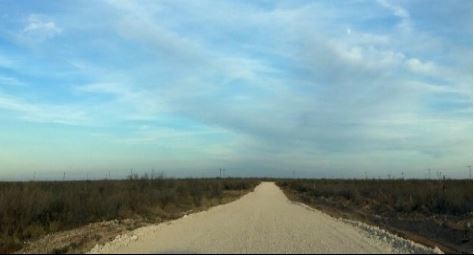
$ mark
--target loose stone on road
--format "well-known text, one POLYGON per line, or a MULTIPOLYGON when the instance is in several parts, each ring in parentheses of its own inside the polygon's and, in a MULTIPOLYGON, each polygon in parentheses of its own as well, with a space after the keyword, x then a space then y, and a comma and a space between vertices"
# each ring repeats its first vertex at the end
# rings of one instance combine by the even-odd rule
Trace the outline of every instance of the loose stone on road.
POLYGON ((273 183, 266 182, 256 187, 254 191, 231 203, 222 205, 172 221, 140 228, 129 233, 118 237, 113 241, 102 246, 96 246, 90 253, 242 253, 434 253, 434 250, 390 234, 375 227, 358 227, 362 224, 333 218, 319 211, 288 200, 282 191, 273 183))

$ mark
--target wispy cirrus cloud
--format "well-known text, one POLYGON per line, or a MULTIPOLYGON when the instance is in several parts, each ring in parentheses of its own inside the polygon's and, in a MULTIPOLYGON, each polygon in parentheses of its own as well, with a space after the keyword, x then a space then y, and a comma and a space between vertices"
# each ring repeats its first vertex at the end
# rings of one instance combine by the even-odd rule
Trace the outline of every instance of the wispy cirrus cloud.
POLYGON ((25 25, 19 34, 19 39, 27 43, 35 43, 44 41, 55 37, 61 34, 62 30, 55 22, 43 16, 35 14, 28 15, 25 25))
MULTIPOLYGON (((273 3, 264 2, 202 1, 198 3, 104 1, 96 9, 80 2, 73 13, 62 5, 63 15, 47 13, 36 16, 18 30, 42 41, 50 39, 47 45, 24 50, 20 44, 13 47, 20 55, 32 57, 21 62, 26 71, 11 65, 3 76, 27 82, 31 90, 4 88, 3 108, 17 112, 21 120, 29 120, 28 116, 51 121, 77 122, 92 127, 99 124, 108 128, 94 132, 100 134, 114 146, 118 143, 131 144, 139 151, 158 145, 156 153, 176 158, 200 158, 203 168, 226 164, 239 169, 256 168, 266 173, 291 168, 304 169, 310 176, 335 170, 338 176, 355 176, 363 169, 385 176, 388 172, 411 168, 415 177, 420 168, 436 165, 454 170, 471 160, 472 94, 472 59, 465 57, 473 53, 469 40, 456 31, 455 36, 442 36, 423 19, 419 17, 421 10, 417 4, 384 1, 372 2, 348 1, 343 9, 329 1, 310 2, 300 1, 273 3), (101 18, 101 26, 77 25, 87 15, 101 18), (46 68, 32 68, 42 61, 50 65, 47 73, 38 72, 46 68), (226 159, 215 163, 218 154, 226 159), (35 103, 26 103, 28 98, 35 98, 35 103)), ((461 24, 470 13, 461 13, 452 22, 461 24)), ((445 7, 457 9, 458 3, 444 3, 445 7)), ((464 26, 453 26, 453 30, 466 30, 464 26)))
POLYGON ((28 121, 44 123, 52 123, 72 125, 83 125, 89 121, 85 113, 78 108, 71 107, 66 105, 57 105, 37 104, 26 102, 18 98, 6 95, 0 92, 0 109, 11 111, 18 113, 21 120, 22 119, 28 121))

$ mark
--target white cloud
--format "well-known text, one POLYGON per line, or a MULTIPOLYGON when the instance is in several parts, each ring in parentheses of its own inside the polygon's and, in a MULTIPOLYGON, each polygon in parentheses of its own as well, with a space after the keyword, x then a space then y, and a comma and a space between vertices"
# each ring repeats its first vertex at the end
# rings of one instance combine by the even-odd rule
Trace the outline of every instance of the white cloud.
POLYGON ((408 68, 413 72, 427 74, 429 74, 435 71, 435 65, 431 62, 423 62, 420 60, 416 58, 411 58, 406 61, 406 63, 408 68))
MULTIPOLYGON (((339 68, 350 68, 354 70, 354 75, 358 71, 368 72, 369 71, 384 71, 382 72, 393 70, 402 64, 405 58, 405 54, 389 49, 378 48, 371 44, 359 44, 351 42, 342 42, 336 39, 332 39, 327 44, 326 42, 313 42, 313 45, 317 43, 319 47, 324 47, 326 52, 324 58, 330 58, 326 62, 322 62, 327 65, 332 62, 338 62, 339 68)), ((319 62, 323 56, 321 55, 317 61, 319 62)))
POLYGON ((408 11, 401 7, 400 6, 389 3, 387 0, 377 0, 378 3, 382 6, 393 11, 393 14, 398 17, 405 19, 410 17, 408 11))
POLYGON ((412 30, 412 23, 411 21, 409 12, 401 6, 389 3, 387 0, 377 0, 378 3, 385 8, 391 10, 394 16, 400 18, 400 22, 398 24, 398 28, 402 31, 406 32, 412 30))
POLYGON ((53 21, 45 17, 40 15, 33 14, 28 17, 26 24, 20 33, 20 38, 22 41, 31 42, 29 41, 40 42, 49 39, 53 38, 62 33, 62 29, 53 21))
MULTIPOLYGON (((179 73, 186 74, 168 87, 157 85, 155 89, 146 88, 147 94, 134 90, 119 91, 108 89, 110 93, 125 98, 132 98, 139 94, 136 100, 127 100, 134 105, 143 109, 143 102, 162 102, 176 113, 211 126, 220 126, 238 133, 249 134, 259 141, 265 143, 292 143, 296 141, 306 141, 313 150, 331 150, 331 147, 345 147, 343 144, 376 139, 363 132, 372 119, 387 115, 410 113, 420 114, 424 109, 419 99, 429 93, 446 93, 439 87, 429 85, 419 88, 416 94, 409 96, 415 87, 410 86, 403 76, 395 76, 391 73, 403 68, 406 63, 411 63, 411 67, 426 70, 427 66, 408 60, 404 53, 390 46, 390 36, 351 31, 351 39, 347 41, 322 33, 293 33, 291 28, 298 28, 301 20, 308 20, 305 12, 292 11, 285 25, 278 31, 271 31, 276 38, 290 38, 294 41, 307 42, 307 48, 303 48, 301 54, 291 58, 310 70, 313 77, 283 80, 273 79, 267 73, 282 69, 274 68, 272 64, 241 57, 231 58, 221 55, 218 49, 210 49, 199 41, 168 29, 155 18, 155 12, 141 9, 137 10, 135 5, 128 5, 122 9, 125 19, 118 23, 122 35, 150 46, 157 50, 172 53, 164 56, 167 64, 178 60, 179 73), (219 74, 226 78, 242 78, 254 84, 269 84, 268 87, 260 87, 260 96, 251 95, 250 97, 240 90, 234 91, 230 96, 220 93, 228 86, 219 79, 214 79, 219 74), (299 93, 301 81, 321 88, 317 93, 310 91, 299 93), (357 126, 349 131, 348 126, 357 126)), ((272 23, 265 21, 274 14, 283 15, 282 11, 267 12, 259 15, 245 10, 253 15, 244 21, 247 26, 256 26, 263 29, 272 23)), ((393 11, 394 15, 404 19, 409 19, 409 13, 401 7, 394 6, 382 1, 383 5, 393 11)), ((299 45, 289 47, 285 45, 270 44, 284 52, 283 56, 291 54, 299 45)), ((228 20, 226 16, 221 14, 211 18, 228 20)), ((387 127, 373 132, 383 134, 387 132, 387 127)))
MULTIPOLYGON (((394 15, 399 25, 410 25, 411 14, 405 9, 385 1, 378 1, 388 11, 380 12, 380 5, 372 5, 364 11, 367 17, 349 8, 337 12, 322 1, 290 8, 254 8, 250 3, 203 1, 198 3, 154 2, 129 2, 117 1, 108 6, 102 27, 84 35, 94 38, 104 28, 103 44, 83 44, 77 41, 77 54, 64 47, 60 52, 72 55, 68 61, 85 84, 72 88, 73 99, 87 101, 80 107, 72 105, 52 107, 48 104, 34 104, 18 99, 0 98, 0 108, 19 112, 24 119, 76 123, 93 116, 112 126, 125 123, 128 130, 118 136, 123 143, 152 144, 163 141, 178 148, 207 148, 216 128, 236 141, 217 141, 214 153, 225 150, 236 159, 235 165, 252 161, 251 167, 261 167, 266 165, 311 168, 339 166, 381 168, 390 158, 402 162, 423 153, 423 165, 435 162, 429 155, 447 154, 464 147, 454 143, 466 137, 464 130, 470 120, 455 121, 456 116, 442 115, 429 107, 439 98, 451 97, 458 98, 461 90, 454 87, 461 82, 452 77, 464 76, 463 85, 472 83, 472 73, 442 71, 442 56, 435 62, 425 61, 427 53, 436 52, 425 43, 437 41, 427 35, 419 44, 415 25, 412 32, 388 27, 382 30, 375 22, 377 17, 394 15), (183 130, 174 129, 172 122, 162 122, 165 114, 204 126, 203 130, 193 131, 184 124, 183 130), (461 128, 455 136, 445 136, 445 122, 461 128), (379 162, 373 164, 367 159, 376 154, 379 162), (128 131, 142 128, 144 122, 148 125, 141 131, 128 131), (197 139, 188 145, 184 140, 197 139), (424 129, 431 130, 428 136, 424 129)), ((53 38, 63 31, 52 19, 41 17, 30 19, 23 31, 25 37, 53 38)))
POLYGON ((90 120, 83 111, 78 108, 80 107, 74 107, 66 105, 57 105, 37 104, 26 102, 23 100, 4 94, 0 92, 0 109, 3 109, 20 113, 20 118, 27 121, 47 123, 55 123, 71 125, 79 125, 90 124, 90 120))

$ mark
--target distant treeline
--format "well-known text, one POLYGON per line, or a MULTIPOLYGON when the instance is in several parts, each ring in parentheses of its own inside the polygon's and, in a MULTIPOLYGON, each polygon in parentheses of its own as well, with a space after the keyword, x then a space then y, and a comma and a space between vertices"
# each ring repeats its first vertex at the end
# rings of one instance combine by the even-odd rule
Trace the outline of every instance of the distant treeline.
POLYGON ((198 208, 204 208, 221 202, 230 196, 238 196, 243 192, 254 188, 260 182, 249 179, 222 179, 218 178, 210 179, 175 179, 139 177, 135 175, 126 180, 31 182, 0 182, 0 252, 10 252, 22 247, 24 241, 38 238, 49 233, 69 229, 93 222, 116 219, 139 217, 149 219, 153 221, 161 219, 171 219, 179 216, 184 212, 198 208))

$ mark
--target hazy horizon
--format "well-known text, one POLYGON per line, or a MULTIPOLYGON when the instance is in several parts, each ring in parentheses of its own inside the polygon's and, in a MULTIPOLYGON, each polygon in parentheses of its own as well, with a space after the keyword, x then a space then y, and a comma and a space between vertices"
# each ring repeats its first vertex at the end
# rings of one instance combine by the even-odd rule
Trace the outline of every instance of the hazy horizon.
POLYGON ((227 168, 226 176, 245 177, 263 177, 365 178, 401 178, 426 178, 430 168, 433 179, 438 171, 450 178, 466 178, 473 159, 472 84, 472 1, 203 1, 73 1, 0 1, 0 180, 62 179, 66 171, 66 179, 105 178, 110 170, 112 178, 125 177, 132 169, 139 174, 152 171, 174 177, 216 177, 220 168, 227 168))

